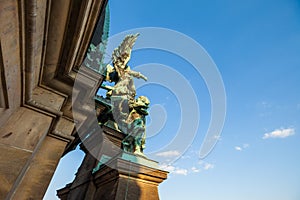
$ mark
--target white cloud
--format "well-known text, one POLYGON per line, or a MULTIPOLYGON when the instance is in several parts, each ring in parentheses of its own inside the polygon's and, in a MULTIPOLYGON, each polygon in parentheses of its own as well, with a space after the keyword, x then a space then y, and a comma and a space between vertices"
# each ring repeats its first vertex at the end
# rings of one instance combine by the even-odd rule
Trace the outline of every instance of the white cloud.
POLYGON ((205 162, 201 160, 197 163, 201 166, 201 167, 203 170, 207 170, 212 169, 216 166, 215 165, 211 163, 205 162))
POLYGON ((160 169, 167 171, 172 172, 175 170, 175 167, 170 165, 166 165, 164 164, 160 166, 160 169))
POLYGON ((238 151, 242 151, 250 146, 250 145, 246 143, 241 146, 235 146, 234 149, 238 151))
POLYGON ((160 169, 167 171, 173 174, 183 175, 187 175, 188 174, 188 170, 186 169, 175 167, 171 165, 168 165, 164 164, 160 166, 160 169))
POLYGON ((205 162, 203 160, 199 160, 198 163, 199 165, 203 165, 205 162))
POLYGON ((265 108, 271 108, 272 106, 273 105, 269 102, 264 101, 262 102, 261 103, 262 107, 265 108))
POLYGON ((221 139, 221 136, 219 135, 215 135, 212 137, 218 141, 222 140, 221 139))
POLYGON ((189 172, 185 169, 175 169, 173 172, 173 173, 181 175, 187 175, 188 173, 189 172))
POLYGON ((180 154, 180 152, 175 150, 173 151, 168 151, 157 153, 156 156, 165 157, 173 157, 181 155, 180 154))
POLYGON ((242 148, 238 146, 237 147, 236 145, 235 150, 240 151, 242 151, 242 148))
POLYGON ((191 168, 192 172, 196 173, 200 172, 200 169, 196 168, 197 167, 193 167, 191 168))
POLYGON ((210 163, 205 163, 203 167, 204 171, 205 170, 213 169, 214 167, 214 165, 210 163))
POLYGON ((210 163, 200 160, 198 164, 200 164, 199 165, 191 167, 192 168, 186 167, 179 167, 165 163, 164 163, 160 165, 160 169, 163 170, 167 171, 171 174, 169 175, 184 175, 184 176, 195 173, 198 173, 209 170, 214 168, 215 166, 214 164, 210 163))
POLYGON ((281 129, 277 129, 271 132, 267 133, 264 134, 263 139, 276 138, 285 138, 291 136, 295 134, 295 129, 291 128, 283 129, 283 128, 281 129))

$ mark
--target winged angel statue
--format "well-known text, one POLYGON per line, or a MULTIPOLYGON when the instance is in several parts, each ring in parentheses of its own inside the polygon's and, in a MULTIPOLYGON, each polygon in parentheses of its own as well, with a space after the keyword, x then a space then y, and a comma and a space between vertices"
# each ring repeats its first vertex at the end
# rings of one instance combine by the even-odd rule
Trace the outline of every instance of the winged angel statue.
POLYGON ((147 81, 147 78, 139 72, 134 71, 127 65, 131 57, 131 52, 134 44, 139 34, 127 35, 120 45, 112 52, 112 65, 108 64, 106 67, 105 80, 116 83, 113 87, 105 87, 108 91, 106 97, 110 99, 112 108, 111 109, 113 120, 117 123, 117 128, 127 135, 122 142, 124 151, 143 155, 143 151, 145 147, 145 116, 148 115, 148 109, 150 102, 148 98, 144 96, 141 96, 136 99, 136 91, 133 78, 140 78, 147 81))

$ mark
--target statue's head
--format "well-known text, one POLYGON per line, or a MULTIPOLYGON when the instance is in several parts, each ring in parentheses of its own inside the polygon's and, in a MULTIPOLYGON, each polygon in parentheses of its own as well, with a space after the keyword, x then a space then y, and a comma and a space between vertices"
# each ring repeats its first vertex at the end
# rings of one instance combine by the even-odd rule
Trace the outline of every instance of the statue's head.
POLYGON ((133 105, 133 108, 140 114, 146 116, 144 115, 148 115, 148 111, 147 110, 149 107, 150 102, 148 98, 145 96, 139 96, 135 101, 133 105))
POLYGON ((150 103, 150 100, 145 96, 140 96, 136 99, 137 105, 138 105, 146 107, 148 107, 150 103))

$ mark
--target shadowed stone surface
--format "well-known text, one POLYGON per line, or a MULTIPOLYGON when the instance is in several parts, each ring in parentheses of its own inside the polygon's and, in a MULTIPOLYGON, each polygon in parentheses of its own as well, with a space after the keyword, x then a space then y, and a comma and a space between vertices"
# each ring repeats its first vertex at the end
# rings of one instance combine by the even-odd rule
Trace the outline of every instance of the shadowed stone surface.
MULTIPOLYGON (((0 0, 0 7, 0 199, 42 199, 58 163, 64 153, 74 149, 73 141, 77 141, 75 122, 80 126, 87 126, 86 121, 87 117, 84 109, 79 113, 80 119, 74 122, 71 104, 74 81, 86 52, 99 16, 104 14, 106 0, 80 1, 67 0, 61 1, 37 0, 0 0)), ((76 91, 84 100, 75 106, 86 108, 85 102, 93 101, 95 93, 102 81, 101 76, 91 69, 86 69, 81 72, 84 79, 83 85, 84 91, 76 91)))
MULTIPOLYGON (((159 200, 158 187, 159 183, 160 183, 167 178, 167 172, 138 163, 132 162, 119 157, 114 158, 102 167, 94 175, 94 181, 97 189, 95 194, 94 199, 121 200, 121 199, 140 200, 159 200)), ((150 159, 146 162, 151 163, 150 159)))

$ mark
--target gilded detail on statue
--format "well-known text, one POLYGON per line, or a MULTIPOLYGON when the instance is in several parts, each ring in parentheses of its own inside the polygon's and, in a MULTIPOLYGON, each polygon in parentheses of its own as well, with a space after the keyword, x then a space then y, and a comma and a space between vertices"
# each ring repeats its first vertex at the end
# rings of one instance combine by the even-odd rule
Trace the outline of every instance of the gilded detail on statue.
POLYGON ((146 127, 146 122, 145 118, 148 113, 147 108, 148 110, 150 102, 147 97, 143 96, 136 98, 136 91, 134 83, 134 78, 140 78, 147 81, 147 78, 139 72, 134 71, 127 65, 131 57, 132 48, 139 34, 127 35, 120 45, 112 52, 112 65, 108 64, 106 67, 104 76, 106 81, 113 82, 114 86, 107 86, 103 85, 102 88, 107 89, 106 98, 101 101, 106 107, 106 112, 103 112, 98 118, 100 125, 110 125, 112 121, 115 128, 121 131, 126 135, 124 140, 122 141, 123 151, 143 155, 143 151, 145 147, 146 127))

